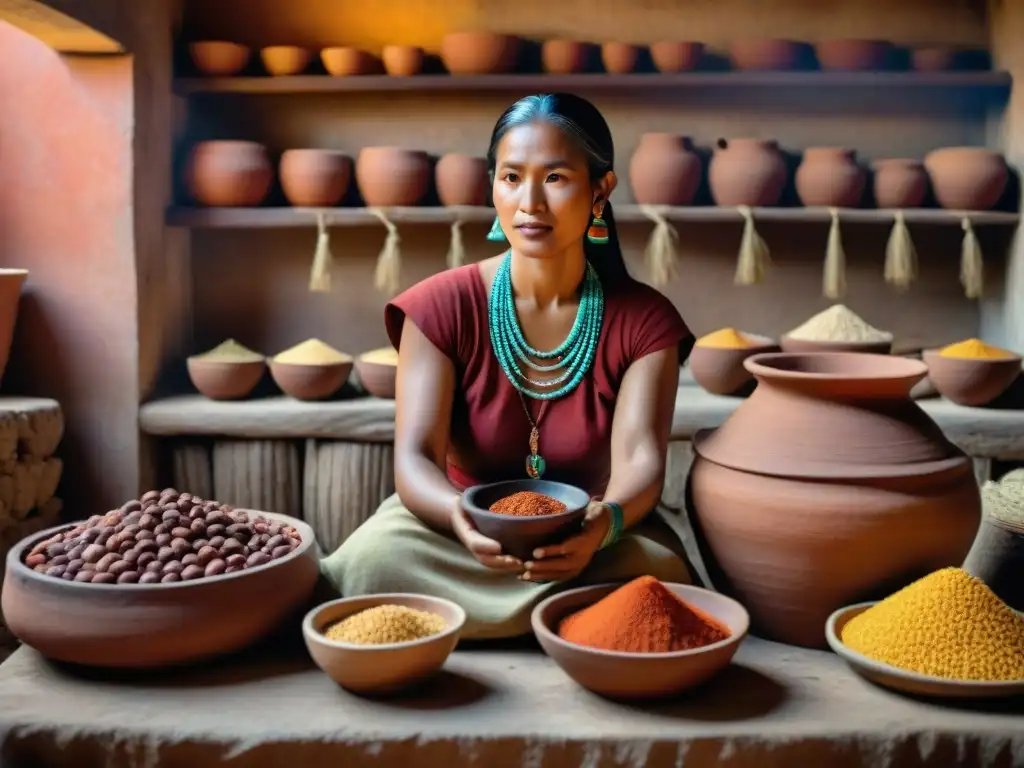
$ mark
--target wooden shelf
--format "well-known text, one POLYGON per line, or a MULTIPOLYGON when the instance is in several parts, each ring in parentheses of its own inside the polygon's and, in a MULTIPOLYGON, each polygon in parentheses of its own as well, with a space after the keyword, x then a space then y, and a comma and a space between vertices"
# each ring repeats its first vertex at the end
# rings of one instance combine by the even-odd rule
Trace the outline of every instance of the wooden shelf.
MULTIPOLYGON (((166 221, 169 226, 197 229, 232 229, 316 227, 318 213, 324 212, 328 226, 381 226, 381 221, 366 208, 329 208, 325 209, 281 207, 259 208, 202 208, 172 207, 167 212, 166 221)), ((395 224, 424 225, 449 225, 458 219, 468 222, 489 223, 494 219, 494 210, 489 208, 403 207, 386 209, 388 218, 395 224)), ((984 211, 966 213, 939 209, 906 209, 904 214, 908 224, 958 225, 966 214, 975 225, 1016 226, 1020 217, 1015 213, 984 211)), ((744 221, 735 207, 696 206, 659 209, 671 221, 699 223, 729 222, 738 223, 744 221)), ((830 221, 828 208, 767 207, 754 209, 754 219, 765 222, 826 223, 830 221)), ((843 209, 840 214, 840 221, 855 223, 892 224, 894 211, 874 209, 843 209)), ((614 210, 617 223, 650 222, 638 205, 619 205, 614 210)))

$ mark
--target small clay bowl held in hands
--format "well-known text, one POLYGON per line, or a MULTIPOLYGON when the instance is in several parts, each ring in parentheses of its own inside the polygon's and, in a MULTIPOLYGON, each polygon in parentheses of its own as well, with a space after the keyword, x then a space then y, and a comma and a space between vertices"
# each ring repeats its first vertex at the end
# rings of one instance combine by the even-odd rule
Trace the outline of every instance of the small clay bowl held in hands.
POLYGON ((743 348, 729 348, 694 345, 688 361, 694 380, 707 392, 718 395, 733 395, 739 392, 753 380, 753 375, 742 365, 745 359, 755 354, 778 351, 779 347, 772 339, 752 334, 742 334, 745 338, 751 342, 751 346, 743 348))
POLYGON ((299 400, 321 400, 333 396, 344 386, 353 368, 354 360, 349 357, 344 361, 332 363, 312 364, 283 363, 271 358, 269 364, 272 377, 283 392, 299 400))
POLYGON ((264 360, 243 362, 216 360, 205 360, 200 357, 194 356, 187 358, 186 365, 191 382, 202 395, 212 400, 234 400, 243 398, 249 395, 263 377, 267 365, 264 360))
POLYGON ((534 609, 531 620, 534 633, 546 653, 579 685, 597 694, 614 699, 631 700, 663 698, 677 694, 703 683, 729 665, 749 629, 749 616, 745 608, 733 599, 712 591, 688 585, 665 583, 665 587, 691 605, 712 617, 729 630, 730 636, 722 641, 690 650, 665 653, 640 653, 607 651, 571 643, 558 637, 558 625, 566 616, 594 604, 619 588, 619 584, 584 587, 553 595, 542 602, 534 609))
POLYGON ((790 338, 787 334, 780 338, 781 351, 789 353, 824 352, 855 352, 873 354, 890 354, 892 349, 892 340, 867 342, 843 341, 816 341, 790 338))
POLYGON ((936 350, 924 350, 922 357, 929 370, 929 379, 940 395, 959 405, 980 407, 987 405, 1005 392, 1021 374, 1022 358, 1017 355, 1000 359, 980 359, 945 357, 936 350))
POLYGON ((242 71, 248 63, 252 53, 248 47, 231 42, 221 41, 200 41, 189 44, 189 52, 195 67, 204 74, 215 76, 230 76, 235 75, 242 71))
POLYGON ((557 543, 579 531, 591 497, 586 491, 570 485, 552 481, 524 479, 474 486, 465 491, 462 497, 463 508, 481 534, 499 543, 503 552, 523 560, 529 560, 535 548, 557 543), (554 515, 521 517, 492 512, 488 509, 500 499, 525 491, 536 492, 558 500, 566 505, 565 511, 554 515))
POLYGON ((423 680, 439 670, 458 643, 460 632, 466 621, 465 611, 458 605, 445 599, 413 594, 379 594, 370 596, 354 597, 330 601, 311 610, 303 620, 302 629, 306 646, 313 660, 321 670, 342 687, 354 693, 376 695, 393 693, 423 680), (323 632, 332 624, 362 611, 384 605, 396 605, 437 614, 447 622, 447 628, 438 634, 407 642, 376 645, 351 644, 328 639, 323 632))

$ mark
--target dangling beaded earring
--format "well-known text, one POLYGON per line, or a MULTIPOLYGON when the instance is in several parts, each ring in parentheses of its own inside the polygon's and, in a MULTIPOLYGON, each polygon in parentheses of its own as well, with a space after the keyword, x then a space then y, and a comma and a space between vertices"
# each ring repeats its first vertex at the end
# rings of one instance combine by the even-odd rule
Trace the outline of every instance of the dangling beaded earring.
POLYGON ((487 240, 491 242, 506 242, 507 239, 501 227, 499 218, 496 217, 491 228, 486 237, 487 240))
POLYGON ((596 208, 591 225, 588 229, 586 236, 589 242, 596 244, 607 244, 609 240, 608 230, 606 222, 600 217, 603 212, 603 206, 596 208))

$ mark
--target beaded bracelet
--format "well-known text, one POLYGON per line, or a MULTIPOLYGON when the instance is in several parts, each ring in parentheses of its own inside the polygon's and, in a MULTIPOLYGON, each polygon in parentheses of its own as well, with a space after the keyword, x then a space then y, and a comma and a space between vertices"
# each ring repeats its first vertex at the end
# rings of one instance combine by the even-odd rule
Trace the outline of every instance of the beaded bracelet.
POLYGON ((609 528, 600 545, 599 549, 604 549, 616 543, 620 538, 622 534, 624 526, 624 513, 622 508, 618 503, 603 501, 602 503, 611 513, 611 520, 609 528))

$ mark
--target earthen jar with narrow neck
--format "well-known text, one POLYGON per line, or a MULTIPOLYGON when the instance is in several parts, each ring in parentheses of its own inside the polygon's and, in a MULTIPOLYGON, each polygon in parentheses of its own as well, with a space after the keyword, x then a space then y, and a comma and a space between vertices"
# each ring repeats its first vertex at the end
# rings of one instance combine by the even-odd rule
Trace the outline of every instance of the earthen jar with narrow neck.
POLYGON ((873 165, 874 175, 873 183, 875 200, 877 207, 894 209, 919 207, 924 203, 928 188, 928 176, 921 160, 898 158, 876 160, 873 165))
POLYGON ((701 182, 702 164, 689 137, 666 133, 648 133, 643 135, 629 165, 629 180, 637 203, 644 205, 686 206, 692 203, 701 182))
POLYGON ((709 184, 713 198, 719 206, 772 206, 778 204, 787 179, 787 166, 775 140, 748 138, 720 139, 709 167, 709 184))
POLYGON ((836 147, 815 147, 804 150, 802 161, 795 175, 795 186, 801 201, 805 206, 855 207, 861 202, 866 183, 866 171, 856 163, 856 152, 851 149, 836 147))

